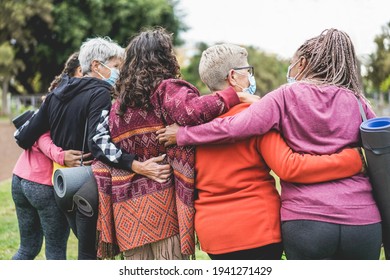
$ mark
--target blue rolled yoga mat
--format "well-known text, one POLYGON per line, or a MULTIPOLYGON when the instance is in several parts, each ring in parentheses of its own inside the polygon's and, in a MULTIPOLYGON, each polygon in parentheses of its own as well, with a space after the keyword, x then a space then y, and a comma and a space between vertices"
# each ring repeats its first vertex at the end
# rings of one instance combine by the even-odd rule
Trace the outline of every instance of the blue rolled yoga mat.
POLYGON ((98 198, 97 185, 92 170, 91 166, 79 166, 81 167, 61 168, 56 170, 53 177, 55 195, 57 203, 62 210, 68 212, 74 210, 74 204, 76 204, 80 212, 86 216, 90 217, 97 213, 98 203, 98 198))
POLYGON ((381 214, 382 220, 382 225, 383 243, 386 259, 390 260, 390 117, 378 117, 363 122, 360 127, 362 142, 367 162, 369 176, 372 184, 374 196, 381 214))

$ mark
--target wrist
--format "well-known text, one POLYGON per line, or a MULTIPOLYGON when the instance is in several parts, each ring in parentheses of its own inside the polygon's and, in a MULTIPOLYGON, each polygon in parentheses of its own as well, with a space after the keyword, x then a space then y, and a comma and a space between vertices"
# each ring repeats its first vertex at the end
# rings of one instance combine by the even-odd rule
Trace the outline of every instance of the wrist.
POLYGON ((131 166, 130 166, 132 171, 135 173, 140 174, 142 174, 142 166, 141 162, 137 161, 138 160, 133 160, 131 166))

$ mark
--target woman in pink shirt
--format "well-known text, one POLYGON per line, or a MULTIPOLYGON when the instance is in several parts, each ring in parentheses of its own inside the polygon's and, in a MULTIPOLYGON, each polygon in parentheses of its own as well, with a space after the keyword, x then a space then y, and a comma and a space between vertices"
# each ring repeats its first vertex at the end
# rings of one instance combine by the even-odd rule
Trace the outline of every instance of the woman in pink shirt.
MULTIPOLYGON (((50 132, 45 132, 31 148, 23 151, 18 160, 13 170, 12 187, 12 195, 15 205, 18 221, 20 237, 20 245, 18 250, 11 259, 18 260, 33 260, 40 252, 43 242, 43 238, 45 238, 45 253, 46 259, 66 259, 66 254, 67 242, 70 231, 66 217, 58 207, 55 200, 52 182, 53 161, 65 166, 80 166, 81 151, 71 150, 64 151, 54 144, 50 136, 50 132)), ((78 52, 68 58, 63 72, 74 77, 81 76, 80 65, 78 59, 78 52)), ((57 76, 49 89, 53 89, 60 80, 60 76, 57 76)))
MULTIPOLYGON (((373 118, 375 114, 368 105, 363 95, 354 48, 349 36, 344 32, 334 29, 330 29, 309 40, 299 47, 292 59, 287 76, 289 83, 269 93, 259 101, 252 104, 249 108, 234 116, 216 119, 201 126, 178 128, 177 145, 195 145, 207 143, 222 143, 257 135, 261 135, 274 128, 281 133, 289 146, 296 152, 314 154, 330 154, 335 153, 346 147, 356 147, 361 145, 359 127, 362 121, 357 99, 361 100, 365 112, 368 118, 373 118)), ((281 213, 283 241, 287 259, 379 259, 382 239, 380 214, 372 193, 372 189, 368 176, 360 173, 351 177, 317 184, 297 184, 281 180, 282 190, 281 196, 282 202, 281 213)), ((175 142, 176 128, 169 126, 165 135, 159 135, 160 140, 168 145, 175 142)))

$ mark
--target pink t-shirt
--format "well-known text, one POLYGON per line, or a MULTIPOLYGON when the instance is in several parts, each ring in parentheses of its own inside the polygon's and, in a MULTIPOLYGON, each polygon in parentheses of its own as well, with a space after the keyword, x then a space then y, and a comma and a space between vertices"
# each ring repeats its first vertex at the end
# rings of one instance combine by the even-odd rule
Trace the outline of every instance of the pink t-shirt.
MULTIPOLYGON (((268 94, 259 101, 254 103, 246 110, 234 116, 216 119, 200 126, 180 128, 177 137, 177 144, 182 145, 195 145, 205 143, 218 143, 231 142, 235 139, 242 139, 257 135, 261 135, 272 129, 278 130, 292 149, 297 152, 316 154, 330 154, 335 153, 346 147, 360 146, 360 138, 359 127, 362 121, 356 96, 350 90, 334 86, 320 86, 303 82, 297 82, 290 85, 285 85, 268 94)), ((372 194, 372 188, 368 177, 362 174, 334 181, 313 184, 297 184, 281 181, 282 189, 281 197, 282 201, 281 217, 283 221, 301 219, 315 220, 340 224, 361 225, 375 223, 381 220, 380 215, 372 194)), ((376 117, 374 113, 367 105, 363 99, 362 102, 368 118, 376 117)))
POLYGON ((18 176, 24 179, 38 183, 46 185, 52 185, 52 179, 53 165, 52 160, 60 164, 60 165, 64 165, 64 151, 60 148, 55 145, 52 140, 50 136, 50 132, 45 132, 31 148, 23 151, 18 160, 14 168, 13 173, 18 176))

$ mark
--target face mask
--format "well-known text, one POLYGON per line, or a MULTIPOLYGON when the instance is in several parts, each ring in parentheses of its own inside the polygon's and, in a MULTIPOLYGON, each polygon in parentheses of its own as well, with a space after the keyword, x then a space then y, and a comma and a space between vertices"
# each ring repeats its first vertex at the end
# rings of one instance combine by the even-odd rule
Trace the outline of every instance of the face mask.
POLYGON ((110 70, 110 74, 111 73, 109 78, 106 78, 98 72, 97 73, 103 78, 101 79, 107 82, 112 86, 114 87, 116 82, 119 77, 119 70, 115 68, 111 68, 106 65, 105 64, 101 62, 101 66, 102 65, 110 70))
POLYGON ((253 95, 254 93, 255 95, 256 89, 256 81, 254 76, 253 75, 249 75, 248 79, 250 83, 249 87, 243 89, 243 91, 249 93, 253 95))
MULTIPOLYGON (((255 77, 251 74, 249 74, 248 79, 250 84, 249 85, 247 88, 244 88, 237 84, 241 89, 242 87, 242 91, 245 92, 246 92, 253 95, 254 93, 255 95, 256 89, 256 82, 255 77)), ((244 75, 238 72, 235 72, 241 75, 244 75)))
POLYGON ((296 61, 296 62, 288 66, 287 76, 286 74, 287 81, 289 84, 297 82, 296 81, 296 77, 297 77, 299 73, 294 77, 290 77, 290 72, 293 67, 297 64, 299 60, 296 61))

